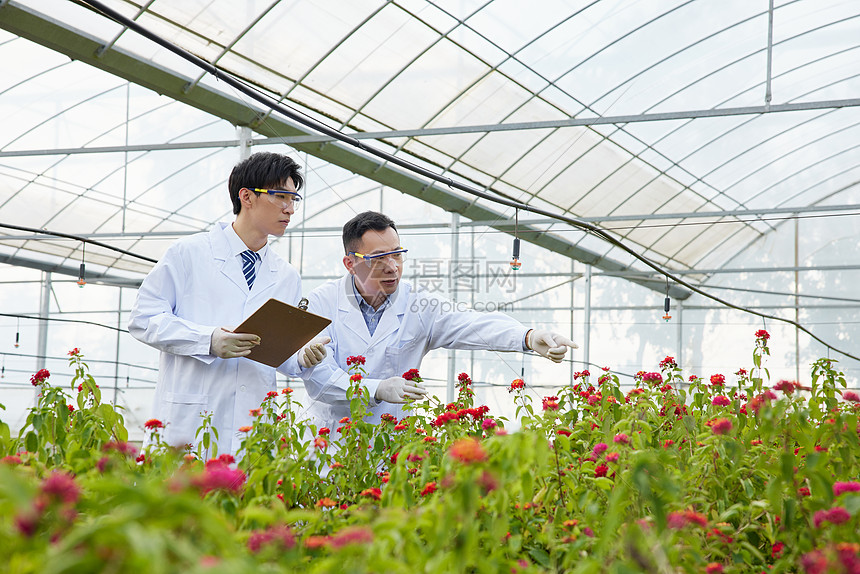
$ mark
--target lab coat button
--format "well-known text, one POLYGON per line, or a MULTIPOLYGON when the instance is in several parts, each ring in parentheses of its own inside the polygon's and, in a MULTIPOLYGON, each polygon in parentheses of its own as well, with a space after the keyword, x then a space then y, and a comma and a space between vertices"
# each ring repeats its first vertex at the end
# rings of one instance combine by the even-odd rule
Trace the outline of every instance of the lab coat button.
POLYGON ((246 391, 246 387, 247 386, 243 385, 239 387, 241 392, 245 392, 246 391))

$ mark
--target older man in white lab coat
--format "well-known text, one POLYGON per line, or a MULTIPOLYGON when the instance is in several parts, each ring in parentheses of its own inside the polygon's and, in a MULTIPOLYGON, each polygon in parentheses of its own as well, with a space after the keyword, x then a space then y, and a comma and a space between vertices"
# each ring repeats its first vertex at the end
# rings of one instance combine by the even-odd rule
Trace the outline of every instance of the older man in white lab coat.
MULTIPOLYGON (((268 235, 282 236, 299 201, 302 178, 298 166, 289 156, 260 152, 234 166, 228 185, 236 220, 232 223, 217 223, 210 231, 183 238, 172 245, 143 281, 129 319, 129 331, 135 338, 162 351, 152 416, 167 425, 162 436, 168 444, 179 447, 199 441, 195 435, 205 412, 212 415, 211 423, 218 430, 218 453, 237 453, 243 437, 238 428, 252 423, 251 409, 258 408, 268 392, 276 389, 275 369, 245 358, 260 341, 256 335, 231 333, 233 329, 271 297, 295 305, 301 298, 300 278, 296 270, 267 246, 268 235)), ((325 348, 316 339, 280 366, 278 371, 295 376, 303 368, 317 364, 325 355, 325 348)))
POLYGON ((311 400, 308 412, 313 423, 334 430, 341 418, 350 414, 346 391, 349 385, 346 361, 349 356, 363 355, 366 359, 365 369, 368 374, 362 382, 371 397, 371 421, 378 422, 382 414, 389 413, 396 417, 403 417, 402 405, 409 399, 419 399, 427 392, 422 386, 402 378, 404 371, 419 367, 425 354, 435 348, 475 350, 522 351, 532 350, 556 362, 560 362, 569 348, 577 348, 567 337, 549 331, 528 329, 518 321, 502 313, 480 313, 473 311, 453 311, 449 301, 415 289, 408 281, 401 282, 405 250, 402 246, 394 222, 381 213, 365 212, 348 221, 343 231, 345 277, 320 286, 309 295, 309 310, 332 320, 325 333, 331 340, 327 356, 321 363, 301 373, 311 400))

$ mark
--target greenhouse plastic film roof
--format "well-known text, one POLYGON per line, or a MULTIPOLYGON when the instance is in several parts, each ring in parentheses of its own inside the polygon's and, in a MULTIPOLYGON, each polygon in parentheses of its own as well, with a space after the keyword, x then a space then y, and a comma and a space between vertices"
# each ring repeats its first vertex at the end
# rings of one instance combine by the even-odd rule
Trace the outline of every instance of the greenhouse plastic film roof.
MULTIPOLYGON (((348 134, 375 133, 369 144, 452 178, 550 212, 598 222, 651 260, 678 270, 719 268, 778 225, 764 216, 769 210, 807 210, 844 204, 860 173, 860 4, 853 1, 774 1, 771 20, 768 2, 692 0, 562 2, 324 1, 153 0, 146 3, 108 0, 103 3, 161 37, 253 85, 292 108, 348 134), (780 111, 780 106, 802 105, 811 109, 780 111), (625 118, 601 124, 600 118, 625 118)), ((0 220, 30 227, 109 238, 112 245, 157 259, 177 234, 203 229, 228 215, 223 197, 224 166, 233 163, 234 150, 190 144, 236 140, 234 124, 251 125, 259 134, 297 136, 308 133, 172 53, 79 2, 56 0, 6 1, 0 10, 0 57, 5 62, 0 97, 0 220), (138 80, 139 86, 98 67, 112 52, 130 57, 121 72, 138 80), (83 155, 79 148, 112 148, 116 150, 83 155), (224 94, 216 103, 195 94, 224 94), (183 103, 157 93, 188 95, 183 103), (87 40, 104 47, 96 55, 87 40), (162 234, 165 240, 139 242, 162 234)), ((77 242, 36 240, 18 234, 1 242, 4 257, 80 259, 77 242)), ((364 154, 345 145, 296 140, 295 147, 370 178, 364 154)), ((629 255, 605 242, 558 224, 539 228, 606 260, 632 264, 629 255)), ((151 262, 91 246, 86 258, 107 269, 134 274, 147 270, 151 262)), ((510 221, 513 209, 486 204, 487 212, 510 221)), ((448 200, 475 201, 466 194, 447 189, 448 200)))

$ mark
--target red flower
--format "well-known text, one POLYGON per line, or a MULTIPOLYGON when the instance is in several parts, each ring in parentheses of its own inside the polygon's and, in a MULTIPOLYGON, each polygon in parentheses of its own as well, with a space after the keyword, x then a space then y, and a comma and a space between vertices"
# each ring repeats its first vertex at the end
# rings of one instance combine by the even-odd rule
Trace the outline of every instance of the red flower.
POLYGON ((762 329, 756 331, 755 336, 757 339, 761 339, 765 341, 767 341, 770 337, 769 333, 766 330, 762 329))
POLYGON ((38 386, 46 382, 50 376, 50 372, 46 369, 41 369, 31 376, 30 382, 34 386, 38 386))
POLYGON ((322 436, 330 434, 330 429, 327 427, 321 427, 318 431, 318 435, 322 436))
POLYGON ((363 378, 361 374, 357 373, 356 373, 350 376, 350 382, 355 383, 360 383, 363 378))
POLYGON ((730 420, 723 418, 719 418, 709 422, 713 433, 717 435, 723 435, 727 434, 732 430, 733 426, 730 420))
POLYGON ((619 458, 619 454, 615 452, 611 453, 608 453, 605 457, 608 463, 609 462, 616 462, 619 458))
POLYGON ((164 424, 160 420, 156 419, 150 419, 145 422, 144 427, 147 429, 153 430, 161 428, 164 428, 164 424))
POLYGON ((337 503, 333 500, 327 497, 323 497, 316 502, 316 506, 320 508, 333 508, 337 506, 337 503))
POLYGON ((713 406, 729 406, 731 403, 730 398, 729 400, 727 396, 718 395, 713 398, 712 403, 713 406))
POLYGON ((856 393, 852 391, 843 391, 842 396, 843 400, 851 402, 860 402, 860 396, 856 393))
POLYGON ((53 471, 43 482, 41 486, 41 491, 50 499, 65 503, 74 504, 78 499, 80 495, 80 489, 74 480, 74 476, 58 471, 53 471))
POLYGON ((722 565, 719 563, 714 562, 707 564, 707 565, 705 570, 707 574, 722 574, 724 570, 722 565))
POLYGON ((294 392, 293 388, 287 387, 280 392, 284 395, 288 395, 294 392))
POLYGON ((68 354, 70 356, 75 356, 80 354, 80 349, 76 347, 69 351, 68 354))
POLYGON ((649 373, 643 373, 642 377, 642 381, 651 383, 655 385, 662 384, 663 381, 662 374, 655 372, 649 373))
POLYGON ((248 539, 248 547, 251 552, 256 554, 265 546, 270 545, 277 551, 286 551, 295 547, 296 539, 290 528, 284 524, 279 526, 272 526, 264 530, 254 531, 248 539))
POLYGON ((609 470, 607 465, 603 464, 599 464, 595 469, 594 471, 595 477, 605 477, 608 471, 609 470))
POLYGON ((554 396, 551 396, 542 398, 542 405, 544 411, 549 410, 558 410, 559 406, 558 397, 554 396))
POLYGON ((74 412, 75 410, 74 406, 70 404, 67 405, 70 413, 74 412))
POLYGON ((472 381, 468 374, 464 372, 458 375, 458 381, 460 385, 465 386, 469 385, 473 382, 472 381))
POLYGON ((834 497, 837 497, 843 493, 848 492, 860 492, 860 482, 855 482, 837 482, 833 485, 833 489, 834 497))
POLYGON ((565 428, 560 428, 556 430, 557 434, 562 435, 569 437, 572 433, 569 429, 565 428))
POLYGON ((703 527, 707 527, 707 518, 703 515, 692 510, 688 510, 681 512, 671 512, 667 518, 667 524, 670 528, 679 529, 689 524, 703 527))
POLYGON ((434 482, 430 482, 425 485, 425 486, 421 492, 421 496, 426 496, 433 493, 437 490, 437 484, 434 482))
POLYGON ((364 365, 366 360, 364 356, 359 355, 357 356, 351 356, 346 359, 347 366, 356 365, 364 365))
POLYGON ((674 358, 670 356, 667 356, 661 361, 659 365, 661 369, 668 367, 673 367, 671 368, 677 367, 677 364, 674 358))
POLYGON ((780 556, 784 548, 784 543, 780 542, 776 542, 773 544, 772 551, 772 558, 776 559, 780 556))
POLYGON ((276 391, 270 391, 268 392, 267 393, 265 401, 266 400, 275 398, 278 396, 278 392, 276 391))
POLYGON ((523 379, 514 379, 511 384, 508 392, 512 392, 517 389, 523 389, 525 385, 523 379))
POLYGON ((725 382, 725 377, 721 374, 715 374, 710 377, 710 384, 713 386, 723 386, 725 382))
POLYGON ((20 457, 16 455, 9 455, 0 459, 0 463, 13 465, 18 464, 22 464, 22 461, 20 457))
POLYGON ((329 443, 328 442, 324 437, 320 436, 319 436, 315 438, 314 443, 315 448, 320 449, 326 449, 329 443))
POLYGON ((325 547, 329 544, 330 540, 330 536, 313 535, 307 537, 304 542, 305 548, 313 550, 314 549, 325 547))
POLYGON ((468 464, 487 460, 487 455, 478 439, 468 438, 461 438, 454 442, 450 448, 449 455, 456 460, 468 464))
POLYGON ((798 494, 801 496, 810 496, 811 494, 810 489, 807 487, 800 487, 798 490, 798 494))
POLYGON ((403 373, 402 377, 407 380, 418 382, 422 382, 418 369, 411 369, 403 373))
POLYGON ((376 500, 381 500, 381 489, 377 487, 373 487, 363 490, 360 494, 361 496, 365 496, 369 498, 372 498, 376 500))
POLYGON ((245 425, 247 426, 242 426, 238 428, 238 432, 245 433, 249 432, 253 430, 253 428, 254 427, 250 426, 245 425))
POLYGON ((663 448, 666 449, 675 444, 673 440, 669 439, 665 441, 663 445, 663 448))
POLYGON ((781 380, 773 386, 773 390, 782 391, 785 395, 790 395, 799 387, 798 383, 791 381, 785 380, 781 380))

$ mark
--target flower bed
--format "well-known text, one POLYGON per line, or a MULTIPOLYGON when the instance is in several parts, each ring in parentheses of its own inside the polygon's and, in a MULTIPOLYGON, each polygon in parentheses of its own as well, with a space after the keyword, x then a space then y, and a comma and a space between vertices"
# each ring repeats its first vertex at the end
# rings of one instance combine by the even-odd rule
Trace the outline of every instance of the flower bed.
MULTIPOLYGON (((860 508, 859 396, 848 390, 833 361, 822 359, 813 364, 810 389, 789 380, 770 385, 761 361, 768 352, 766 331, 757 332, 752 372, 685 378, 671 356, 660 362, 660 372, 639 372, 633 389, 625 394, 609 370, 595 377, 585 370, 551 396, 537 397, 520 378, 509 386, 521 429, 510 434, 486 406, 476 405, 469 375, 458 376, 458 399, 447 406, 434 399, 413 403, 406 419, 365 420, 367 398, 360 389, 363 358, 352 357, 351 415, 335 429, 308 427, 298 419, 290 390, 270 394, 262 404, 236 458, 213 451, 215 430, 203 419, 197 448, 181 451, 160 442, 161 420, 146 423, 151 443, 142 453, 128 444, 121 414, 101 402, 100 392, 77 349, 69 355, 76 374, 70 393, 51 386, 46 370, 32 377, 42 394, 16 438, 0 422, 0 541, 7 569, 13 572, 73 571, 364 572, 860 572, 860 545, 856 543, 860 508)), ((417 370, 408 377, 420 383, 417 370)))

